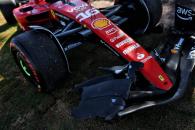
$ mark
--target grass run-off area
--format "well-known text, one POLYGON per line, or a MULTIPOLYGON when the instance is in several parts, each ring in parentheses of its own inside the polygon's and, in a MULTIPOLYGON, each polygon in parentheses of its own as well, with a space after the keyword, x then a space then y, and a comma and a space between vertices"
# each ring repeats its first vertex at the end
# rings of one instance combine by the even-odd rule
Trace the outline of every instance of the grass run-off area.
MULTIPOLYGON (((78 94, 71 91, 74 85, 93 77, 103 73, 98 70, 98 66, 108 66, 117 65, 120 61, 103 47, 95 44, 89 44, 74 51, 70 55, 70 59, 73 73, 66 82, 64 87, 56 89, 56 90, 49 94, 43 93, 38 93, 31 84, 27 82, 19 71, 10 53, 9 44, 12 36, 22 32, 17 25, 13 26, 8 26, 2 16, 0 14, 0 130, 73 130, 167 130, 195 130, 195 93, 193 88, 194 84, 194 77, 192 83, 190 84, 191 88, 183 99, 173 104, 162 106, 140 111, 129 115, 123 118, 114 120, 111 122, 106 122, 100 119, 77 120, 72 117, 70 113, 72 107, 77 105, 79 100, 78 94), (108 58, 101 58, 106 57, 108 58)), ((136 39, 141 43, 148 45, 167 42, 167 33, 162 33, 160 34, 149 34, 136 39)))

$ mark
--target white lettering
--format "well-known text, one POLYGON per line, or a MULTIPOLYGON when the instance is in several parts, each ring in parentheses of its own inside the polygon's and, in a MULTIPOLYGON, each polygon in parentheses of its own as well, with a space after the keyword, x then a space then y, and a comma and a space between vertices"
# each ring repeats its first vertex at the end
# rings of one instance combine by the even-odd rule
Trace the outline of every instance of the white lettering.
POLYGON ((131 46, 130 46, 123 51, 123 54, 127 55, 127 54, 140 47, 141 46, 137 43, 135 44, 131 46))
POLYGON ((116 42, 115 41, 121 38, 125 35, 124 33, 120 33, 119 35, 109 40, 112 42, 116 42))
POLYGON ((117 32, 118 30, 116 28, 112 28, 106 31, 107 36, 108 35, 111 35, 117 32))
POLYGON ((73 11, 79 12, 85 10, 88 6, 89 5, 85 3, 81 5, 70 9, 69 8, 68 12, 75 12, 73 11))
POLYGON ((179 7, 177 7, 177 14, 176 14, 179 19, 180 17, 180 19, 188 21, 188 20, 192 20, 192 10, 191 9, 187 9, 179 7))
POLYGON ((119 48, 124 45, 128 43, 132 43, 134 41, 130 38, 128 38, 122 41, 117 44, 116 45, 117 48, 119 48))
POLYGON ((143 63, 145 63, 149 60, 152 59, 152 56, 148 56, 148 57, 140 61, 143 63))
POLYGON ((100 13, 100 11, 94 8, 90 9, 89 9, 84 12, 80 13, 76 16, 76 19, 79 19, 79 22, 82 22, 84 20, 96 15, 100 13))

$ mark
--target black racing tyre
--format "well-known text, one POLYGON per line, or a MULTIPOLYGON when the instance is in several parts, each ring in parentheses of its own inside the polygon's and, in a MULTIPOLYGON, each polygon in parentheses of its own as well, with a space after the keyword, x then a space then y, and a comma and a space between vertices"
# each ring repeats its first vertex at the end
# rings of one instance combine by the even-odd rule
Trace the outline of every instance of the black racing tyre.
POLYGON ((18 7, 17 6, 16 3, 15 3, 10 0, 10 2, 2 4, 0 4, 0 9, 4 17, 8 24, 15 24, 16 22, 16 20, 12 12, 14 8, 18 7))
POLYGON ((65 57, 63 52, 60 47, 56 44, 54 39, 52 39, 52 35, 45 31, 45 32, 41 30, 32 30, 23 33, 13 38, 10 44, 11 52, 18 66, 23 74, 25 78, 35 85, 39 91, 49 92, 50 91, 57 87, 62 86, 69 73, 68 64, 66 57, 65 57))
POLYGON ((162 9, 163 11, 162 6, 162 1, 160 0, 144 0, 148 8, 150 15, 150 21, 149 28, 151 28, 155 26, 160 20, 162 15, 162 9))
MULTIPOLYGON (((130 15, 127 17, 130 17, 128 22, 129 24, 129 30, 133 31, 134 32, 138 31, 136 32, 142 31, 144 32, 151 29, 152 28, 159 22, 162 15, 162 4, 161 0, 124 0, 120 0, 115 4, 122 4, 124 8, 124 12, 125 16, 130 15), (127 6, 132 5, 133 5, 134 9, 133 11, 127 6), (150 20, 148 20, 148 14, 150 18, 150 20), (126 13, 128 11, 131 13, 126 13)), ((130 7, 131 9, 131 6, 130 7)))

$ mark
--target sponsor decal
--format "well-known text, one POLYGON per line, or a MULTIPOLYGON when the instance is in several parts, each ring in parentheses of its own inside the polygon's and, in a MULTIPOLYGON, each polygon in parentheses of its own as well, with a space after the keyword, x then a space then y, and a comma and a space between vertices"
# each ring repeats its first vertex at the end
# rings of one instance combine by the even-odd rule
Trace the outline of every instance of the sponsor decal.
POLYGON ((140 61, 143 63, 145 63, 151 59, 152 59, 152 56, 148 56, 148 57, 140 61))
POLYGON ((126 39, 116 44, 116 47, 119 48, 124 45, 128 43, 129 43, 129 44, 133 42, 134 41, 130 38, 126 38, 126 39))
POLYGON ((94 8, 90 9, 89 9, 84 12, 79 13, 76 17, 77 20, 79 20, 79 22, 83 22, 82 21, 87 19, 100 13, 100 11, 94 8))
POLYGON ((192 17, 193 14, 191 13, 194 12, 190 9, 183 7, 177 7, 177 9, 176 14, 178 18, 186 21, 192 21, 193 18, 192 17))
POLYGON ((114 27, 106 31, 106 34, 109 35, 115 34, 118 30, 114 27))
POLYGON ((88 6, 88 4, 86 3, 81 4, 83 5, 77 6, 76 7, 66 10, 69 12, 75 12, 73 11, 77 12, 81 12, 85 10, 88 6))
POLYGON ((119 39, 123 37, 124 36, 126 35, 122 32, 118 35, 119 36, 114 37, 111 39, 109 40, 112 42, 114 42, 119 39))
POLYGON ((187 59, 195 59, 195 47, 192 47, 187 59))
POLYGON ((156 49, 153 50, 155 56, 159 58, 161 61, 161 62, 165 62, 166 60, 166 58, 162 58, 156 49))
POLYGON ((134 50, 140 47, 141 46, 137 43, 133 45, 126 48, 123 52, 123 54, 127 55, 128 54, 134 50))
POLYGON ((160 78, 160 81, 164 82, 162 81, 165 81, 165 78, 161 75, 158 76, 159 80, 160 78))
POLYGON ((191 59, 195 59, 195 49, 193 52, 192 50, 189 54, 189 58, 191 59))
POLYGON ((182 37, 177 44, 176 43, 174 47, 171 51, 171 53, 174 54, 178 53, 184 43, 184 39, 182 37))
POLYGON ((145 56, 145 54, 137 53, 137 58, 138 60, 142 60, 145 56))
POLYGON ((77 47, 81 45, 83 43, 81 42, 75 42, 77 43, 73 43, 67 46, 64 50, 67 51, 77 47))
POLYGON ((92 23, 92 27, 95 29, 97 29, 101 30, 106 28, 111 25, 111 23, 108 19, 104 18, 97 18, 99 19, 95 19, 92 23))

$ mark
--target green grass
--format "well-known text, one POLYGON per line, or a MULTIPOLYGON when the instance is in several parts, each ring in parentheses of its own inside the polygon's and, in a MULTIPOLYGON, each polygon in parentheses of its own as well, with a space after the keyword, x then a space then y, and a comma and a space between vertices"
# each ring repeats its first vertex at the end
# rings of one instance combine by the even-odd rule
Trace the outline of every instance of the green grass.
MULTIPOLYGON (((30 130, 156 130, 154 129, 161 130, 168 129, 191 130, 195 129, 195 94, 191 89, 187 94, 183 100, 175 104, 153 108, 134 113, 117 120, 110 122, 106 122, 99 119, 77 120, 71 117, 70 112, 71 108, 77 104, 79 99, 78 95, 70 91, 74 85, 89 78, 94 77, 98 74, 101 74, 96 67, 101 66, 109 66, 118 64, 119 60, 99 45, 89 45, 73 52, 70 58, 73 70, 73 76, 69 78, 64 86, 56 90, 51 94, 42 94, 38 93, 34 90, 32 85, 27 82, 23 77, 16 66, 9 51, 9 47, 8 45, 12 35, 14 35, 18 33, 16 26, 9 26, 1 20, 0 23, 4 23, 0 27, 0 40, 3 44, 0 52, 0 130, 5 130, 10 129, 19 130, 23 129, 30 130), (103 57, 109 57, 107 58, 101 58, 103 57)), ((149 34, 137 40, 148 46, 166 42, 167 34, 149 34)), ((194 81, 191 86, 195 85, 194 81)))
POLYGON ((0 22, 0 51, 2 48, 8 40, 8 38, 9 40, 11 36, 16 32, 17 28, 17 26, 9 26, 7 25, 5 20, 2 18, 2 14, 0 12, 0 19, 1 17, 0 22))

